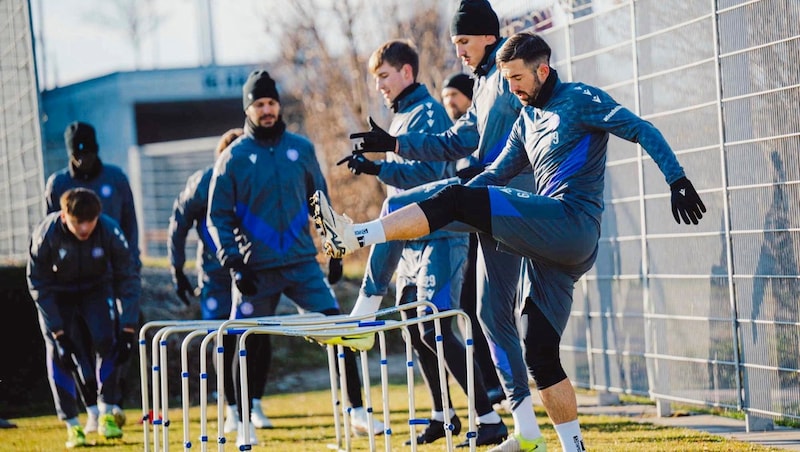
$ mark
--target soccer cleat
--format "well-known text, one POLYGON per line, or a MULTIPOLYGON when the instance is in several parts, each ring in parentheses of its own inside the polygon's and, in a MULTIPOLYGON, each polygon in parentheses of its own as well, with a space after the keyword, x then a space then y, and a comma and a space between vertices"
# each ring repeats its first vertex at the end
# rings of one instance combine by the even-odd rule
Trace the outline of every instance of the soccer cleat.
POLYGON ((65 444, 66 448, 82 447, 86 445, 86 438, 83 429, 80 425, 76 425, 72 426, 68 426, 68 438, 65 444))
POLYGON ((240 420, 236 405, 228 405, 226 408, 226 414, 223 429, 225 433, 231 433, 236 431, 238 424, 240 420))
POLYGON ((119 406, 115 405, 112 408, 111 413, 114 417, 114 419, 118 427, 124 426, 126 422, 126 414, 119 406))
POLYGON ((255 427, 251 422, 249 425, 249 435, 246 435, 244 431, 244 424, 240 421, 237 426, 237 433, 236 446, 239 447, 243 446, 246 444, 252 445, 250 446, 258 445, 258 440, 256 434, 255 427))
MULTIPOLYGON (((444 422, 431 419, 429 424, 425 430, 421 434, 417 436, 416 441, 418 445, 433 443, 433 442, 446 436, 444 422)), ((452 433, 454 435, 458 435, 461 430, 461 424, 460 419, 456 416, 451 417, 452 433)), ((406 440, 405 445, 411 445, 411 440, 406 440)))
POLYGON ((251 423, 255 428, 262 429, 269 429, 273 427, 273 426, 270 420, 264 413, 261 406, 261 399, 252 399, 251 402, 252 405, 250 417, 251 423))
POLYGON ((327 345, 341 345, 357 351, 367 351, 373 348, 375 340, 375 333, 368 333, 366 334, 356 334, 348 336, 342 336, 326 338, 320 338, 316 339, 319 343, 327 345))
POLYGON ((353 223, 351 219, 345 215, 341 215, 335 212, 330 205, 326 196, 322 191, 317 190, 311 198, 311 202, 314 207, 313 216, 315 224, 323 239, 323 247, 327 255, 336 258, 340 258, 355 251, 361 247, 353 229, 353 223))
POLYGON ((121 429, 117 424, 115 420, 115 416, 112 414, 105 414, 100 416, 99 423, 99 427, 98 432, 107 439, 113 439, 120 438, 124 435, 121 429))
MULTIPOLYGON (((502 421, 498 423, 483 423, 478 426, 476 440, 476 446, 481 446, 499 444, 508 437, 508 430, 505 424, 502 421)), ((470 446, 468 439, 455 446, 461 448, 470 446)))
POLYGON ((503 442, 497 446, 489 450, 488 452, 546 452, 547 450, 545 438, 541 437, 531 440, 526 439, 517 434, 510 436, 503 442))
MULTIPOLYGON (((356 436, 369 436, 369 419, 367 411, 362 407, 357 408, 353 408, 350 413, 351 419, 351 431, 356 436)), ((373 428, 373 433, 376 435, 380 435, 384 433, 385 425, 373 416, 373 420, 372 424, 373 428)))

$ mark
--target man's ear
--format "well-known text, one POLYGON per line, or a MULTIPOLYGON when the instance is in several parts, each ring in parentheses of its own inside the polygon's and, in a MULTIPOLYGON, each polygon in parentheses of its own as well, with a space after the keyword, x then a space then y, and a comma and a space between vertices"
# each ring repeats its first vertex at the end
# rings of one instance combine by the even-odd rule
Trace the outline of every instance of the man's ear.
POLYGON ((550 67, 548 63, 544 62, 540 63, 539 63, 536 71, 538 79, 543 82, 546 80, 549 75, 550 71, 550 67))
POLYGON ((65 210, 61 210, 60 213, 60 218, 62 222, 62 223, 66 223, 66 214, 65 210))

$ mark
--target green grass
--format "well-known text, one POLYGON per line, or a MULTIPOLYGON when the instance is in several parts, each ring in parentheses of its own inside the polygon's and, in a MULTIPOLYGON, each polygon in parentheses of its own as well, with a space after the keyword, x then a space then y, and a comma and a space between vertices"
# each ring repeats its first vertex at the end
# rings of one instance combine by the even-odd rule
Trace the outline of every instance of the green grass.
MULTIPOLYGON (((625 417, 582 415, 580 420, 588 449, 594 451, 764 451, 777 450, 746 443, 728 440, 721 437, 686 429, 678 429, 642 424, 625 417)), ((313 391, 304 393, 284 394, 265 397, 262 405, 276 428, 258 431, 259 445, 253 450, 302 452, 326 450, 326 444, 336 444, 330 391, 313 391)), ((0 431, 0 451, 44 451, 61 450, 66 437, 65 426, 53 415, 13 419, 19 428, 0 431)), ((121 440, 106 441, 94 433, 87 435, 93 452, 110 451, 141 451, 145 448, 142 427, 134 422, 141 417, 141 410, 129 409, 125 435, 121 440)), ((391 425, 393 432, 391 439, 393 450, 409 450, 402 444, 409 436, 407 391, 405 384, 393 384, 390 389, 391 425)), ((169 448, 173 450, 183 450, 183 428, 181 409, 170 409, 169 448)), ((560 447, 555 431, 543 410, 537 406, 536 413, 542 430, 551 451, 559 451, 560 447)), ((190 409, 190 435, 193 450, 200 450, 199 438, 200 407, 190 409)), ((417 385, 414 395, 417 407, 417 417, 425 417, 429 412, 428 396, 422 385, 417 385)), ((216 437, 216 404, 208 409, 208 450, 217 450, 216 437)), ((466 427, 466 401, 455 387, 453 391, 454 403, 466 427)), ((352 451, 370 450, 367 438, 353 438, 352 451)), ((383 417, 378 388, 373 386, 373 404, 377 415, 383 417)), ((419 452, 444 450, 444 439, 432 445, 419 446, 419 452)), ((234 433, 230 438, 225 450, 236 451, 234 433)), ((378 450, 384 450, 383 436, 377 438, 378 450)), ((510 427, 512 422, 508 414, 502 415, 510 427)), ((464 439, 464 431, 455 441, 464 439)), ((171 406, 178 406, 179 401, 175 401, 171 406)))

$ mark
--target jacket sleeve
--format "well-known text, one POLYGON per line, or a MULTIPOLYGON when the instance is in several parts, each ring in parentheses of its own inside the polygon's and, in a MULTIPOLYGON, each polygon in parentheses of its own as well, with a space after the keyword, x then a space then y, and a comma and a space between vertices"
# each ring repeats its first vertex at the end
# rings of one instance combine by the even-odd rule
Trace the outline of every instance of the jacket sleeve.
POLYGON ((521 115, 515 122, 504 148, 496 159, 479 174, 469 181, 466 185, 474 187, 495 186, 504 186, 513 178, 524 170, 530 167, 530 162, 528 158, 524 143, 525 131, 525 122, 521 115))
POLYGON ((580 94, 573 94, 579 97, 579 101, 582 106, 582 116, 586 127, 600 129, 631 142, 640 144, 653 159, 665 177, 667 184, 671 183, 685 175, 684 171, 679 163, 675 154, 659 130, 651 123, 641 118, 615 101, 609 95, 598 88, 587 86, 586 88, 598 96, 601 102, 590 101, 588 96, 580 94))
MULTIPOLYGON (((441 180, 454 175, 452 171, 454 164, 449 162, 437 161, 426 161, 402 159, 396 159, 391 156, 381 164, 378 179, 385 184, 402 189, 409 189, 429 182, 441 180), (448 168, 452 169, 451 173, 447 174, 448 168)), ((453 124, 442 106, 437 109, 420 111, 409 123, 407 127, 409 131, 416 131, 424 133, 433 133, 442 132, 453 124), (428 116, 428 112, 432 113, 432 116, 428 116)))
POLYGON ((26 272, 28 286, 30 294, 41 316, 44 320, 46 328, 50 333, 63 329, 63 322, 56 304, 53 288, 55 283, 55 276, 52 270, 53 264, 50 260, 51 252, 51 245, 47 238, 48 229, 47 224, 53 224, 48 222, 38 226, 32 235, 30 243, 26 272))
POLYGON ((45 198, 46 206, 46 213, 48 214, 60 210, 60 201, 56 194, 56 190, 55 183, 56 179, 55 174, 51 174, 48 178, 46 182, 44 194, 45 198))
POLYGON ((234 173, 232 166, 231 154, 230 150, 222 154, 218 159, 214 167, 209 189, 209 196, 207 218, 208 231, 217 249, 217 257, 222 265, 227 268, 235 261, 242 261, 234 231, 238 230, 239 224, 235 209, 236 197, 234 173))
POLYGON ((203 220, 205 212, 206 206, 197 206, 197 189, 202 173, 195 173, 188 179, 185 187, 174 201, 173 205, 173 209, 168 228, 168 258, 171 266, 181 269, 186 262, 185 251, 186 239, 190 230, 195 223, 203 220))
POLYGON ((398 154, 406 159, 428 161, 455 161, 472 153, 479 145, 479 137, 477 125, 477 118, 474 105, 447 130, 439 134, 416 133, 406 133, 397 137, 398 145, 398 154))
POLYGON ((138 226, 133 196, 128 179, 123 173, 120 181, 119 192, 121 193, 123 205, 121 211, 121 216, 119 224, 123 231, 130 247, 130 252, 135 261, 137 267, 140 266, 140 258, 138 226))
POLYGON ((106 224, 110 224, 105 240, 105 246, 110 256, 110 261, 112 269, 114 296, 120 301, 122 309, 120 317, 120 326, 134 328, 138 326, 140 306, 141 284, 139 273, 131 256, 131 251, 129 243, 120 228, 115 228, 113 220, 109 217, 106 224))

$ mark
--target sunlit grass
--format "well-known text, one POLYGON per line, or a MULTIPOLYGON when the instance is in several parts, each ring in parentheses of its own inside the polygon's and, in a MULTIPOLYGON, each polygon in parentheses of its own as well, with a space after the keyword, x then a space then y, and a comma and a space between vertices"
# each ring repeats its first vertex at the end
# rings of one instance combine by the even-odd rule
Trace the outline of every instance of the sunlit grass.
MULTIPOLYGON (((678 429, 642 424, 626 417, 582 415, 580 419, 588 451, 762 451, 777 450, 746 443, 728 440, 721 437, 685 429, 678 429)), ((328 444, 336 444, 330 391, 311 392, 273 395, 264 398, 263 407, 275 426, 272 430, 258 430, 259 445, 253 450, 302 452, 326 450, 328 444)), ((65 427, 54 415, 37 417, 12 419, 20 428, 0 431, 0 451, 42 451, 63 450, 66 434, 65 427)), ((96 433, 89 434, 88 439, 94 443, 91 451, 141 451, 145 448, 142 426, 135 423, 141 416, 141 410, 127 409, 128 423, 124 428, 125 434, 122 440, 108 441, 99 438, 96 433)), ((407 450, 403 443, 409 436, 407 387, 402 384, 392 384, 390 388, 389 404, 391 408, 392 450, 407 450)), ((169 410, 169 450, 184 450, 182 412, 178 407, 169 410)), ((556 434, 544 411, 537 406, 536 413, 550 450, 561 450, 556 434)), ((191 450, 201 450, 199 439, 200 408, 192 407, 189 418, 191 450)), ((416 385, 414 393, 416 404, 416 417, 425 418, 430 410, 429 397, 423 385, 416 385)), ((455 442, 463 440, 466 429, 466 400, 454 384, 451 390, 457 412, 461 417, 465 427, 455 442)), ((208 450, 217 450, 216 433, 216 404, 208 408, 208 450)), ((377 416, 383 417, 379 387, 374 383, 372 404, 377 416)), ((353 438, 351 445, 353 451, 370 450, 367 438, 353 438)), ((419 447, 420 452, 444 450, 444 439, 438 443, 419 447)), ((235 451, 235 434, 229 436, 225 450, 235 451)), ((384 450, 384 437, 377 437, 377 450, 384 450)), ((510 427, 512 422, 510 416, 504 413, 503 417, 510 427)), ((171 406, 179 406, 179 401, 175 399, 171 406)))

